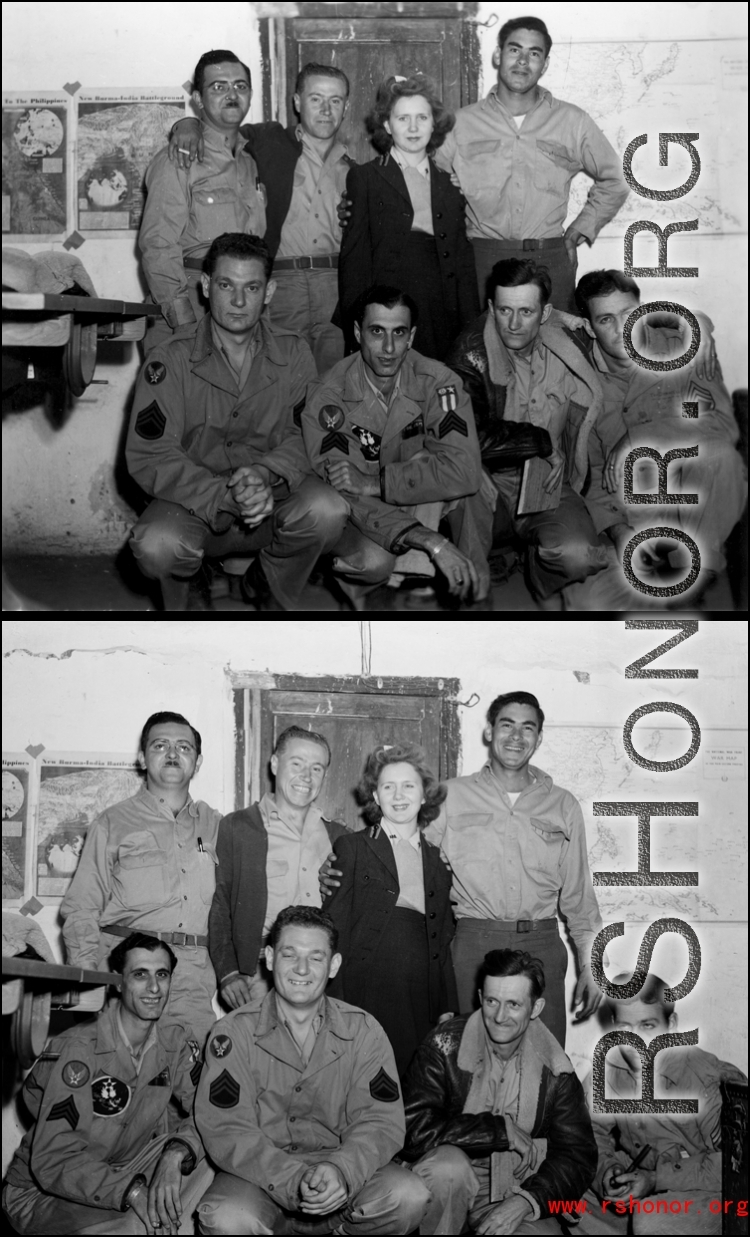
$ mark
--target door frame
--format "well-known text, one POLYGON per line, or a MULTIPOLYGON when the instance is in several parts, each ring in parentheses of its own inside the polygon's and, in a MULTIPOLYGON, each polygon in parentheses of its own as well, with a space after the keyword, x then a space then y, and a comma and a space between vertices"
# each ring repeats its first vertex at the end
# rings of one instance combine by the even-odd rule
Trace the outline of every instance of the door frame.
POLYGON ((316 3, 298 3, 292 16, 287 18, 279 14, 288 6, 278 5, 279 15, 259 17, 262 85, 263 121, 278 121, 286 127, 292 119, 288 112, 289 100, 286 93, 287 45, 286 22, 296 17, 329 19, 366 18, 413 19, 417 17, 463 19, 461 26, 461 107, 476 102, 481 78, 481 55, 477 31, 478 2, 435 3, 412 0, 408 5, 401 3, 340 3, 336 5, 316 3))
POLYGON ((249 786, 249 802, 255 802, 260 796, 262 781, 260 745, 253 742, 254 736, 261 734, 261 692, 269 689, 286 691, 436 697, 441 699, 440 732, 440 775, 442 780, 457 776, 461 747, 460 724, 458 713, 460 682, 457 678, 446 678, 407 676, 350 676, 253 673, 231 673, 234 725, 234 811, 246 806, 246 790, 249 786))

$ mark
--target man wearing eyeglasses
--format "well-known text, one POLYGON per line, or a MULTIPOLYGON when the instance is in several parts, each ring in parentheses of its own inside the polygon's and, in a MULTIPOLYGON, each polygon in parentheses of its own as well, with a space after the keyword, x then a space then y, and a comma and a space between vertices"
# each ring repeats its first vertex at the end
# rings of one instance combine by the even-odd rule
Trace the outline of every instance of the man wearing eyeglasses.
POLYGON ((112 950, 133 932, 145 932, 170 946, 178 960, 163 1021, 183 1023, 194 1034, 196 1060, 215 1017, 211 1001, 217 985, 208 952, 208 916, 215 888, 216 840, 221 813, 189 795, 189 783, 202 764, 201 735, 182 715, 172 712, 154 713, 143 726, 137 762, 145 775, 145 784, 138 794, 105 810, 91 825, 75 876, 60 908, 68 964, 102 971, 112 950))
MULTIPOLYGON (((265 190, 260 182, 257 165, 238 130, 250 106, 252 96, 250 71, 231 51, 213 50, 202 55, 194 71, 192 100, 199 117, 204 149, 204 159, 185 168, 169 160, 166 148, 155 156, 146 172, 147 197, 139 237, 144 271, 153 299, 161 305, 162 316, 148 331, 144 345, 146 354, 180 328, 193 329, 207 309, 199 294, 203 260, 214 238, 224 233, 246 233, 264 237, 266 229, 265 190)), ((155 366, 155 383, 162 368, 155 366)))

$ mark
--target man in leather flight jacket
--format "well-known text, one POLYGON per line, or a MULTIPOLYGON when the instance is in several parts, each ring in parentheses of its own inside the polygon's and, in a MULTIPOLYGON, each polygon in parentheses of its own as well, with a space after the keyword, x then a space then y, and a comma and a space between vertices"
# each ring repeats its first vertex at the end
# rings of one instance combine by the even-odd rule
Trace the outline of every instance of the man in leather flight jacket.
POLYGON ((566 1054, 538 1017, 543 1010, 544 972, 540 962, 523 951, 495 950, 486 955, 481 974, 481 1009, 470 1016, 452 1019, 434 1028, 419 1048, 405 1081, 406 1139, 403 1155, 431 1190, 432 1200, 419 1229, 424 1234, 462 1232, 468 1214, 472 1231, 528 1234, 560 1233, 555 1209, 573 1210, 595 1176, 597 1150, 583 1089, 566 1054))

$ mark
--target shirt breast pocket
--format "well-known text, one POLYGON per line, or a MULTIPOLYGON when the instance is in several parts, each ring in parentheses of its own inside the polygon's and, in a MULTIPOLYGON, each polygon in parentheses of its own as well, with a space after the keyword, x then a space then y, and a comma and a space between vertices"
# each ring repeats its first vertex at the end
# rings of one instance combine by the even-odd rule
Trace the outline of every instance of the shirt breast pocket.
POLYGON ((529 867, 539 873, 549 873, 557 869, 561 861, 566 835, 557 822, 541 818, 531 817, 530 824, 529 838, 530 844, 529 867))
POLYGON ((199 857, 198 873, 199 881, 199 890, 202 901, 207 905, 211 904, 215 890, 216 876, 216 868, 218 861, 216 850, 212 844, 204 843, 202 852, 199 857))
POLYGON ((198 187, 192 191, 191 212, 195 231, 202 241, 210 242, 223 233, 242 230, 239 220, 239 213, 236 193, 229 187, 204 188, 198 187))
POLYGON ((455 870, 460 871, 461 867, 469 867, 476 872, 479 866, 488 863, 491 839, 492 816, 487 813, 464 813, 451 816, 443 843, 443 849, 455 870))
MULTIPOLYGON (((142 848, 132 845, 128 848, 121 846, 114 866, 113 881, 123 905, 132 908, 161 904, 169 897, 169 887, 167 875, 168 856, 166 852, 151 845, 148 849, 144 843, 142 848)), ((149 834, 149 842, 154 841, 149 834)))
POLYGON ((535 175, 535 185, 537 189, 558 195, 566 191, 571 179, 580 170, 580 165, 570 150, 560 143, 537 140, 537 151, 535 175))
POLYGON ((468 198, 489 197, 496 200, 505 178, 501 174, 501 167, 503 143, 498 140, 482 140, 468 143, 461 148, 457 169, 461 190, 468 198))

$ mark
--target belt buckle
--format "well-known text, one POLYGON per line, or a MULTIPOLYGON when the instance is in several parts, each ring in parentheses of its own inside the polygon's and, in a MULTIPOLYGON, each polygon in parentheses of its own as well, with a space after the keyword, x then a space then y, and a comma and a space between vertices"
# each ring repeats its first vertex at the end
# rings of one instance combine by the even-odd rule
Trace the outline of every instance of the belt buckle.
POLYGON ((181 946, 185 946, 187 943, 187 934, 183 932, 173 932, 171 935, 172 943, 181 946))
POLYGON ((305 270, 312 269, 312 258, 309 256, 305 256, 297 259, 297 269, 301 270, 305 270))
POLYGON ((534 920, 518 920, 516 926, 517 933, 527 933, 532 931, 534 927, 534 920))

